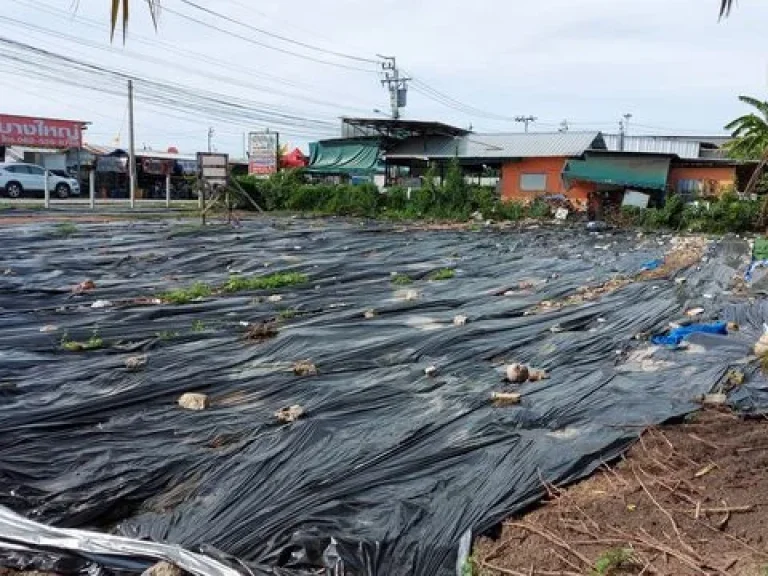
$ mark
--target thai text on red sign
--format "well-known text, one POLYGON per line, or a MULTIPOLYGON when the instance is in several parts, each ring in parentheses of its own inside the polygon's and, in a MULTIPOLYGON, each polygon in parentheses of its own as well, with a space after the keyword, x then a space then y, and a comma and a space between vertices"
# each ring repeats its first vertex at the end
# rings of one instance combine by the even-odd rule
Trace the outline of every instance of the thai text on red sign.
POLYGON ((9 145, 57 148, 80 148, 82 144, 82 122, 53 119, 18 116, 0 114, 0 146, 9 145))

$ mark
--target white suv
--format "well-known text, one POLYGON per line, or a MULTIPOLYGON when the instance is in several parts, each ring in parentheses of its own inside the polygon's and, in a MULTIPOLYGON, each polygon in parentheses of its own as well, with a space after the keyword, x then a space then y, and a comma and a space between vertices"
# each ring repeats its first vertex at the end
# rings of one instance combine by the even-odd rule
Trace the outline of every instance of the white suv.
MULTIPOLYGON (((45 186, 45 169, 37 165, 24 163, 0 163, 0 189, 10 198, 19 198, 24 191, 44 192, 45 186)), ((48 172, 48 187, 52 194, 64 199, 71 194, 80 195, 80 189, 79 182, 73 178, 67 178, 48 172)))

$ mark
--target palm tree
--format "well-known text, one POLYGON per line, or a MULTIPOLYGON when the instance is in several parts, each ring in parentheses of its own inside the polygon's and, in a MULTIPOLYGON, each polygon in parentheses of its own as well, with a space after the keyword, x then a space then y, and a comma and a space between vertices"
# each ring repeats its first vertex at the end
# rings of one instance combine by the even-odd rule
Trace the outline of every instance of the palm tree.
MULTIPOLYGON (((123 30, 123 37, 124 41, 129 17, 129 0, 111 0, 112 5, 111 10, 111 34, 113 38, 118 24, 118 19, 122 13, 121 23, 123 30)), ((156 27, 160 6, 160 0, 145 0, 150 12, 153 22, 156 27)))
POLYGON ((737 118, 724 127, 732 133, 732 140, 725 145, 731 156, 742 159, 755 160, 762 158, 768 149, 768 102, 747 96, 739 96, 740 101, 753 107, 755 111, 737 118))

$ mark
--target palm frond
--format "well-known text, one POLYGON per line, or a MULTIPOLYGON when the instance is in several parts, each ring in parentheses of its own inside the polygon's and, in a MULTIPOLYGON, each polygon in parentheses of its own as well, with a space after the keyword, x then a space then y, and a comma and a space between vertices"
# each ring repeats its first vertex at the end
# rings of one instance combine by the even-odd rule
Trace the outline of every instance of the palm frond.
POLYGON ((720 18, 727 17, 730 13, 735 3, 735 0, 721 0, 720 14, 720 18))
MULTIPOLYGON (((125 39, 129 17, 129 0, 111 0, 111 39, 114 39, 114 33, 118 26, 118 21, 120 18, 123 32, 123 42, 125 39)), ((148 6, 154 26, 157 27, 160 10, 160 0, 144 0, 148 6)))

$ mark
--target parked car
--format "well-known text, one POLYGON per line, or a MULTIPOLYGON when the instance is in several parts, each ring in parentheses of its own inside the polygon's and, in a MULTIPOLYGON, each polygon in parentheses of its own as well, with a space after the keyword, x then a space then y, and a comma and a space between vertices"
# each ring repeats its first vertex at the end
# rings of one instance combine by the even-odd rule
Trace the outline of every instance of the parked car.
MULTIPOLYGON (((25 192, 44 192, 45 186, 45 176, 46 170, 42 167, 33 164, 21 163, 0 163, 0 190, 4 191, 7 196, 13 198, 18 198, 25 192)), ((60 198, 65 198, 72 194, 80 195, 80 186, 77 180, 68 176, 64 177, 49 171, 48 178, 48 188, 52 194, 60 198)))

